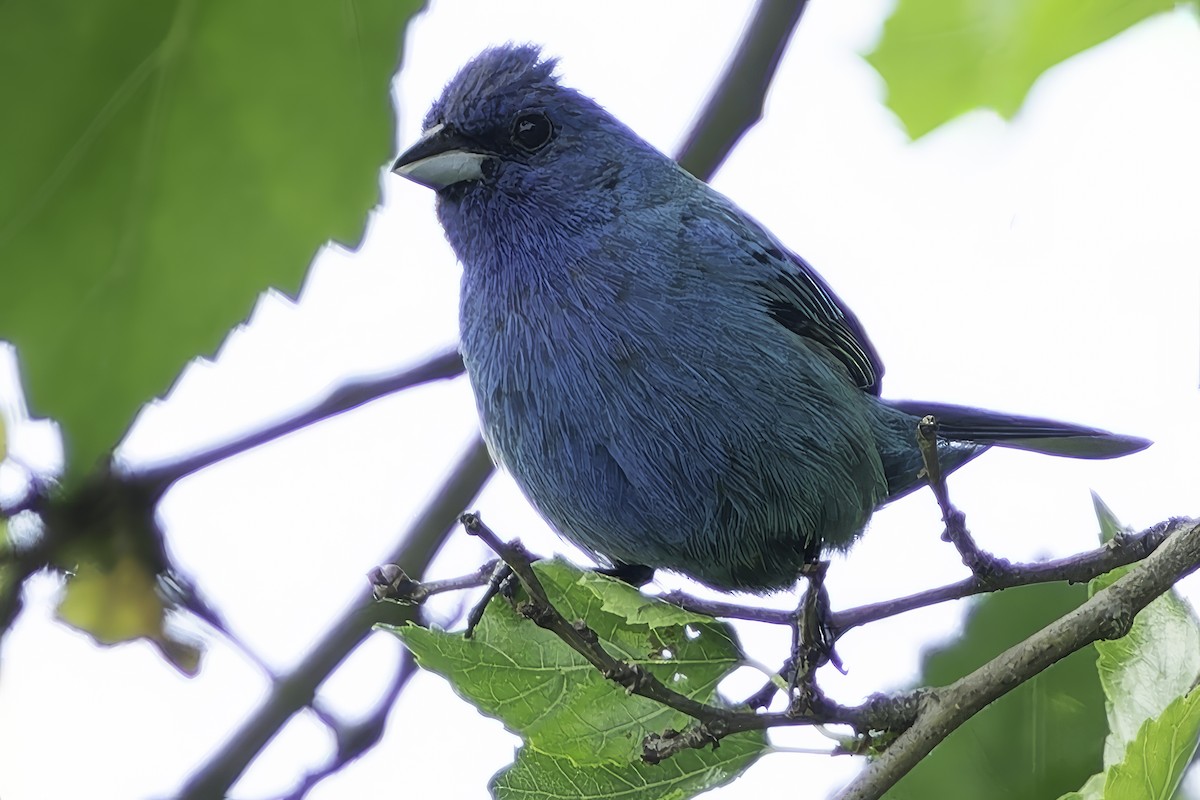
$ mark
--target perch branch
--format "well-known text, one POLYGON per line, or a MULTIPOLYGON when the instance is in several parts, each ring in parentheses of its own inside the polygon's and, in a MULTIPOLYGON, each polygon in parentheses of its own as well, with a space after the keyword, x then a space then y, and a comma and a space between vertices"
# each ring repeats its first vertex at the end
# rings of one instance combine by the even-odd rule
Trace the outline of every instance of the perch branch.
POLYGON ((568 646, 582 656, 608 679, 615 682, 633 694, 653 700, 693 718, 697 723, 684 731, 668 731, 648 736, 643 743, 643 759, 654 764, 684 749, 711 745, 732 734, 771 727, 834 723, 850 725, 862 732, 873 730, 902 730, 915 718, 916 707, 911 694, 894 697, 877 696, 860 706, 841 706, 819 695, 809 698, 803 707, 794 706, 786 712, 756 713, 702 703, 670 689, 651 673, 641 667, 614 657, 601 644, 597 635, 582 620, 568 621, 550 602, 526 552, 518 543, 505 543, 475 514, 463 514, 462 521, 468 532, 480 537, 512 569, 531 599, 517 609, 535 624, 554 633, 568 646))
POLYGON ((335 754, 326 765, 305 775, 298 784, 283 800, 301 800, 320 782, 334 774, 378 744, 385 730, 387 717, 405 687, 417 671, 416 661, 407 650, 402 649, 399 664, 390 685, 369 716, 360 722, 349 726, 325 723, 336 733, 337 749, 335 754))
MULTIPOLYGON (((1189 524, 1189 520, 1173 519, 1154 525, 1139 533, 1121 537, 1091 551, 1045 562, 1020 563, 1012 565, 1011 574, 987 579, 973 575, 960 581, 907 596, 833 612, 830 617, 831 627, 837 638, 856 627, 918 609, 987 592, 1038 584, 1063 581, 1074 583, 1086 582, 1114 569, 1142 560, 1158 549, 1169 535, 1180 526, 1189 524)), ((794 622, 794 611, 744 606, 724 601, 696 598, 677 591, 662 595, 662 599, 690 611, 715 617, 787 626, 794 622)))
MULTIPOLYGON (((400 626, 415 617, 415 607, 377 603, 369 590, 364 590, 294 670, 276 682, 266 700, 197 772, 193 774, 178 796, 178 800, 208 800, 215 797, 225 797, 229 788, 292 716, 311 702, 319 686, 353 649, 367 637, 376 623, 386 621, 400 626)), ((419 574, 423 571, 453 529, 457 516, 476 496, 492 473, 493 467, 482 440, 476 438, 459 461, 441 489, 412 524, 388 560, 419 574)))
POLYGON ((1200 522, 1178 520, 1163 545, 1130 572, 1074 610, 955 683, 923 692, 916 720, 880 755, 868 763, 861 774, 836 796, 840 800, 874 800, 880 797, 955 729, 985 706, 1061 659, 1095 641, 1119 638, 1127 634, 1138 611, 1169 590, 1177 581, 1200 566, 1200 522))
POLYGON ((762 118, 765 98, 785 49, 802 16, 807 0, 761 0, 722 76, 676 156, 680 165, 701 180, 708 181, 745 133, 762 118))

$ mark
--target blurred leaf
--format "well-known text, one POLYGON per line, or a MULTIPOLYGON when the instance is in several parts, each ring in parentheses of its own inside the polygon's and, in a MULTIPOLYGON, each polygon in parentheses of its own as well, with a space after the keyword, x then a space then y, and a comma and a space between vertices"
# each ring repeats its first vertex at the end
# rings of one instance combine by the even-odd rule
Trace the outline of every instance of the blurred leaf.
MULTIPOLYGON (((0 515, 0 599, 10 597, 8 583, 13 580, 12 550, 9 538, 8 521, 6 517, 0 515)), ((6 421, 2 410, 0 410, 0 464, 7 458, 7 452, 6 421)), ((2 636, 4 625, 0 624, 0 636, 2 636)))
POLYGON ((201 653, 195 646, 172 635, 164 626, 166 608, 157 591, 157 575, 143 562, 131 555, 125 555, 108 569, 86 562, 68 580, 57 609, 59 620, 88 634, 100 644, 111 645, 144 638, 155 644, 168 661, 189 676, 198 673, 201 653))
POLYGON ((992 108, 1007 119, 1015 116, 1035 80, 1049 68, 1124 31, 1147 17, 1176 8, 1176 0, 1006 0, 997 3, 974 0, 901 0, 884 26, 882 38, 866 59, 887 82, 887 103, 915 139, 961 114, 978 107, 992 108))
MULTIPOLYGON (((641 763, 642 739, 649 733, 686 727, 691 718, 646 699, 628 694, 552 634, 517 614, 506 599, 493 600, 472 638, 410 626, 396 631, 423 667, 446 677, 460 696, 525 739, 516 765, 496 778, 498 796, 522 797, 532 787, 580 779, 575 791, 603 793, 614 787, 624 787, 624 797, 685 797, 727 781, 750 765, 766 747, 761 733, 728 738, 717 750, 691 751, 678 765, 650 767, 641 763)), ((552 603, 569 620, 583 618, 613 655, 642 666, 680 693, 707 702, 718 702, 716 684, 742 662, 740 649, 729 626, 641 595, 631 586, 554 561, 534 565, 552 603)))
POLYGON ((112 645, 142 639, 152 642, 169 662, 189 676, 198 672, 201 653, 195 643, 178 638, 166 623, 175 606, 162 592, 161 579, 174 573, 166 552, 153 501, 146 494, 154 490, 103 471, 90 474, 74 492, 51 495, 43 512, 46 540, 52 544, 49 558, 51 566, 68 575, 57 611, 60 620, 88 634, 100 645, 112 645))
POLYGON ((108 570, 101 570, 91 565, 83 566, 68 581, 57 611, 59 618, 69 625, 88 632, 101 644, 111 644, 141 637, 152 638, 161 634, 164 607, 155 590, 155 575, 145 569, 143 564, 131 556, 125 556, 108 570))
MULTIPOLYGON (((978 800, 1055 797, 1080 785, 1101 766, 1105 726, 1103 696, 1091 652, 1082 651, 1069 656, 989 705, 943 742, 885 796, 894 800, 964 797, 964 787, 970 787, 969 796, 978 800)), ((1079 605, 1086 599, 1086 588, 1058 583, 1015 588, 986 596, 970 609, 962 635, 950 644, 925 655, 920 685, 945 685, 959 679, 1079 605)))
POLYGON ((231 328, 246 318, 258 294, 272 285, 293 294, 314 254, 328 238, 354 245, 378 196, 379 170, 394 147, 390 88, 406 20, 422 6, 417 0, 357 0, 353 3, 215 0, 156 3, 139 0, 0 2, 0 105, 9 116, 0 130, 0 255, 5 285, 0 297, 0 338, 17 344, 30 409, 63 425, 69 474, 77 475, 116 444, 141 405, 166 392, 189 358, 213 353, 231 328))

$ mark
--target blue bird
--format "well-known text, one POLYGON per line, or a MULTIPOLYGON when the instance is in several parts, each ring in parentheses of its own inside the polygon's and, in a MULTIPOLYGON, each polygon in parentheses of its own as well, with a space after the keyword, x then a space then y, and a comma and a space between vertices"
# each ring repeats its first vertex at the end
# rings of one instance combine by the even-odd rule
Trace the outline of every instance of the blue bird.
POLYGON ((811 266, 720 193, 692 176, 583 94, 559 84, 553 59, 543 59, 537 47, 507 45, 486 50, 461 69, 429 111, 421 139, 395 161, 395 173, 436 190, 438 219, 463 266, 460 307, 461 349, 489 449, 557 532, 611 564, 671 569, 718 589, 763 592, 792 586, 804 564, 826 550, 845 550, 860 535, 874 509, 923 485, 915 428, 922 415, 937 415, 940 464, 949 472, 993 445, 1082 458, 1109 458, 1142 450, 1149 441, 1059 422, 945 404, 881 399, 882 364, 859 321, 811 266))

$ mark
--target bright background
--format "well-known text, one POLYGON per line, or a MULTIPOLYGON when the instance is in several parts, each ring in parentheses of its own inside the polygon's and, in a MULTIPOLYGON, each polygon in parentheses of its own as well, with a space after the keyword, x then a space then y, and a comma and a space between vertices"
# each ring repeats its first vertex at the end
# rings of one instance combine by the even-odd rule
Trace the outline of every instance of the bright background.
MULTIPOLYGON (((1153 438, 1153 449, 1115 462, 1075 462, 1012 452, 992 452, 956 475, 950 489, 982 546, 1011 559, 1066 555, 1095 545, 1096 527, 1088 491, 1094 488, 1127 524, 1140 528, 1174 515, 1197 514, 1200 357, 1200 52, 1196 17, 1184 11, 1157 17, 1051 70, 1035 86, 1016 121, 975 111, 912 145, 883 103, 884 83, 860 57, 876 40, 890 3, 812 3, 773 83, 765 121, 748 134, 713 183, 819 268, 863 322, 887 365, 885 395, 972 404, 1071 420, 1153 438)), ((240 635, 278 671, 290 669, 349 601, 468 441, 475 423, 468 386, 462 379, 409 392, 236 458, 180 483, 160 506, 170 548, 240 635)), ((131 465, 165 458, 272 420, 354 374, 414 362, 455 341, 458 268, 432 213, 433 195, 380 167, 383 202, 358 253, 331 246, 317 259, 298 302, 268 294, 214 361, 193 364, 167 400, 146 410, 120 452, 131 465)), ((213 640, 200 678, 182 679, 146 645, 103 650, 51 619, 57 582, 41 578, 28 588, 26 611, 6 640, 0 682, 0 796, 5 800, 167 797, 253 709, 269 680, 220 639, 213 640)), ((424 110, 460 65, 485 46, 510 40, 539 42, 561 59, 563 79, 596 98, 656 146, 672 153, 719 75, 752 6, 727 2, 609 3, 593 14, 565 3, 477 1, 435 4, 411 26, 396 91, 400 110, 397 150, 417 137, 424 110)), ((510 760, 517 740, 458 700, 441 679, 419 674, 396 705, 384 743, 309 795, 483 797, 488 777, 510 760)), ((835 608, 891 597, 963 577, 929 494, 919 493, 878 514, 861 545, 832 568, 829 585, 835 608)), ((954 636, 964 605, 953 603, 854 631, 838 646, 850 674, 823 674, 824 686, 844 703, 913 681, 922 647, 954 636)), ((303 714, 278 737, 233 791, 237 799, 277 796, 328 755, 329 735, 303 714)), ((858 769, 853 759, 782 753, 766 757, 738 782, 709 796, 738 798, 786 787, 794 796, 822 797, 858 769)), ((399 646, 377 634, 322 689, 326 703, 351 718, 370 709, 394 668, 399 646)), ((546 530, 507 478, 498 477, 476 505, 494 528, 542 553, 576 553, 546 530)), ((488 556, 477 542, 458 532, 430 570, 434 578, 469 572, 488 556)), ((55 459, 49 427, 29 423, 11 432, 11 452, 35 464, 55 459)), ((744 626, 744 644, 753 657, 777 665, 786 654, 786 632, 744 626)), ((829 748, 816 734, 789 732, 778 742, 829 748)), ((465 597, 435 604, 434 618, 450 623, 465 597)), ((1180 587, 1195 600, 1200 584, 1194 577, 1180 587)), ((758 684, 744 675, 730 691, 758 684)), ((659 587, 687 585, 663 575, 659 587)))

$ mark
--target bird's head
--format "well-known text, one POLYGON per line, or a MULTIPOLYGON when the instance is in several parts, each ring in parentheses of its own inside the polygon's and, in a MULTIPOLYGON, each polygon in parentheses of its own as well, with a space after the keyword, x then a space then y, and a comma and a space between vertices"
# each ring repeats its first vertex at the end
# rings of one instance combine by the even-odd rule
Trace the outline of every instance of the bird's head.
POLYGON ((500 195, 519 201, 560 195, 573 196, 607 185, 611 191, 616 177, 641 155, 664 158, 592 100, 558 82, 555 59, 543 59, 537 46, 509 45, 491 48, 476 56, 451 80, 426 116, 422 137, 396 160, 393 172, 437 191, 442 201, 500 195))

